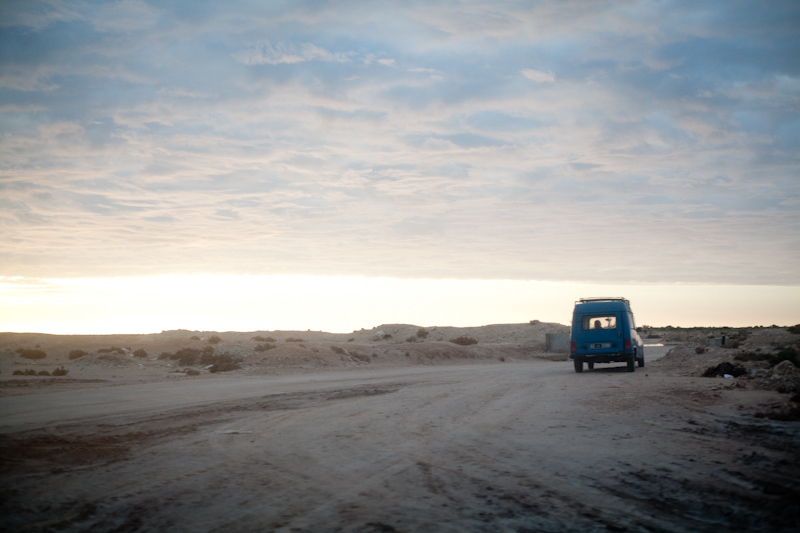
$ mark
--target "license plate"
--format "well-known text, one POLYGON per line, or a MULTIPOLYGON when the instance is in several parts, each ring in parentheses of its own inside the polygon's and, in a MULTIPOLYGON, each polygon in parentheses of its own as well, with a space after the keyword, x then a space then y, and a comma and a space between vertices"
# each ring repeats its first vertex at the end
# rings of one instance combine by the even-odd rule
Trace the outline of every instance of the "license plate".
POLYGON ((594 349, 608 348, 612 345, 609 343, 595 343, 590 344, 589 348, 594 349))

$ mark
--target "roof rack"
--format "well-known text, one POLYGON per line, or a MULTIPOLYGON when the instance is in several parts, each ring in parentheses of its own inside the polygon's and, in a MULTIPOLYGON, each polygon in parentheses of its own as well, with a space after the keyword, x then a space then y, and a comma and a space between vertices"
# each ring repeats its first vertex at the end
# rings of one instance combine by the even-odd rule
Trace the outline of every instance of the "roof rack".
POLYGON ((628 302, 627 298, 621 297, 588 297, 586 298, 580 298, 579 301, 582 302, 610 301, 619 301, 628 302))

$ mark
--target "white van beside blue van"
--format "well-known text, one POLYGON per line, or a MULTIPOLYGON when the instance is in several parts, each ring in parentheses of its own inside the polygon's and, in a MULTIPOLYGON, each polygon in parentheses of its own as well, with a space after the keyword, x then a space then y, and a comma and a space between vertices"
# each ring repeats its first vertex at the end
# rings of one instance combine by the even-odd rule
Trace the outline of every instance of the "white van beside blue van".
POLYGON ((570 358, 574 361, 575 372, 583 372, 584 362, 591 371, 597 363, 625 362, 627 366, 627 371, 633 372, 637 363, 639 367, 644 367, 644 347, 635 325, 634 316, 628 300, 620 297, 598 297, 594 298, 582 298, 575 303, 571 328, 570 358))

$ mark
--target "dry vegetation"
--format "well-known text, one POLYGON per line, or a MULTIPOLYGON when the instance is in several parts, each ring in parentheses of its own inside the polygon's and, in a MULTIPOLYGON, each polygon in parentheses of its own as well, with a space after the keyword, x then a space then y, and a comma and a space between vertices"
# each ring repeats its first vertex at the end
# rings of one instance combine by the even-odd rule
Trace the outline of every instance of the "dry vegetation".
MULTIPOLYGON (((396 324, 345 334, 306 331, 302 332, 213 333, 178 330, 149 335, 64 336, 32 334, 0 333, 0 374, 13 375, 16 369, 28 376, 60 367, 71 371, 71 377, 99 378, 106 368, 124 368, 131 379, 151 379, 174 374, 178 368, 198 367, 201 374, 237 370, 247 375, 280 371, 342 368, 369 365, 449 364, 467 361, 474 362, 518 361, 565 358, 563 354, 545 353, 545 334, 550 333, 568 333, 568 326, 533 321, 529 324, 496 325, 470 328, 430 327, 396 324)), ((641 330, 642 336, 652 342, 662 341, 677 347, 672 358, 679 357, 685 374, 700 375, 709 367, 727 361, 756 375, 785 361, 800 367, 797 327, 791 328, 653 328, 645 325, 641 330), (708 339, 725 336, 725 346, 710 346, 708 339)))
MULTIPOLYGON (((0 374, 6 376, 52 375, 55 368, 64 367, 73 379, 105 379, 113 382, 166 379, 236 371, 246 375, 359 367, 456 364, 463 362, 523 361, 564 356, 545 353, 545 333, 568 333, 568 327, 557 324, 536 323, 517 325, 498 325, 470 328, 428 327, 392 324, 346 334, 307 331, 301 332, 229 332, 221 333, 178 330, 149 335, 119 335, 73 336, 34 334, 0 333, 0 374)), ((37 385, 32 381, 26 391, 37 385)))

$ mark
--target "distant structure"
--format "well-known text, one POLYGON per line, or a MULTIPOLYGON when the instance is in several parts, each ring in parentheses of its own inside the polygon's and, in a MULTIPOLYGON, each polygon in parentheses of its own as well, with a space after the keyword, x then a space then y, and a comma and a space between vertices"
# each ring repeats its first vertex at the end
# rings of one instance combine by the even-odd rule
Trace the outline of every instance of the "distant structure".
POLYGON ((714 346, 718 347, 725 346, 726 342, 726 337, 727 336, 723 335, 720 337, 716 337, 708 338, 707 341, 707 345, 710 346, 714 346))
POLYGON ((569 353, 570 337, 570 333, 546 333, 546 352, 551 353, 569 353))

